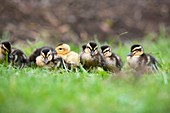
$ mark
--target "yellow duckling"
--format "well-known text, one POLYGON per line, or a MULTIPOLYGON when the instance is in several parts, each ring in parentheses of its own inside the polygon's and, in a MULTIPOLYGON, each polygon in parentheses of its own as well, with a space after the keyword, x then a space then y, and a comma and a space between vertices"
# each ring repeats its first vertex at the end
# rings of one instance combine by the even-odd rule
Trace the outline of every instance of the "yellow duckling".
POLYGON ((55 49, 56 51, 58 56, 62 57, 66 62, 67 63, 72 65, 73 66, 79 66, 79 54, 75 52, 70 50, 70 46, 68 44, 62 43, 63 44, 59 44, 55 49))

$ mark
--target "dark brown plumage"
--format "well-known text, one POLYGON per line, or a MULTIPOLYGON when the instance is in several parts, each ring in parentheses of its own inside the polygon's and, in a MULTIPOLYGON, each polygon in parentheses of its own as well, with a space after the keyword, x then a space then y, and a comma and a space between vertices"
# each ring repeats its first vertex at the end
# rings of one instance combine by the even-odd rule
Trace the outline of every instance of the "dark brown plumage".
POLYGON ((28 60, 27 57, 24 52, 18 49, 14 48, 12 48, 12 52, 11 53, 12 57, 10 58, 10 62, 12 62, 12 65, 16 67, 23 68, 28 64, 28 60))
POLYGON ((30 55, 29 60, 30 63, 35 63, 37 66, 42 67, 49 66, 50 67, 54 67, 55 63, 54 65, 53 59, 54 61, 54 56, 53 51, 54 51, 56 50, 50 47, 42 47, 37 49, 30 55))
POLYGON ((46 48, 52 51, 56 51, 55 50, 54 48, 45 46, 45 47, 38 48, 35 50, 33 52, 29 57, 29 62, 34 62, 35 64, 36 60, 36 57, 40 55, 41 54, 41 50, 45 48, 46 48))
POLYGON ((6 41, 1 43, 0 44, 0 62, 3 62, 8 61, 9 63, 9 58, 12 57, 11 54, 11 46, 10 42, 6 41))
POLYGON ((136 44, 131 47, 131 51, 129 55, 128 53, 127 60, 129 67, 130 67, 136 70, 136 71, 143 72, 152 72, 156 70, 158 70, 158 65, 157 67, 158 63, 157 60, 152 56, 149 54, 145 54, 144 51, 143 47, 140 45, 136 44))
POLYGON ((65 60, 63 60, 59 55, 58 57, 57 53, 54 48, 50 47, 42 47, 37 49, 30 55, 29 60, 29 62, 32 63, 36 64, 38 67, 48 67, 52 69, 57 68, 62 68, 66 70, 67 70, 68 66, 66 64, 65 60))
POLYGON ((103 57, 102 60, 102 66, 104 70, 112 72, 117 72, 121 71, 121 69, 123 65, 121 58, 119 56, 112 52, 112 48, 111 50, 110 46, 106 45, 102 45, 104 46, 101 46, 101 53, 103 57))
POLYGON ((83 66, 84 68, 88 70, 93 68, 96 67, 101 66, 101 55, 99 51, 98 52, 98 47, 96 43, 94 42, 90 42, 87 44, 82 46, 82 51, 80 55, 80 62, 83 66))

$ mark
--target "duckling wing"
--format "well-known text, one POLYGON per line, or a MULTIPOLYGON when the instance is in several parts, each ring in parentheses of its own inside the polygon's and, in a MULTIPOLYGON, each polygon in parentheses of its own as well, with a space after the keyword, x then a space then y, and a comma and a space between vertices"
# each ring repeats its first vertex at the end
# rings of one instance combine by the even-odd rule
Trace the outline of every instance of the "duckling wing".
POLYGON ((158 70, 158 66, 160 65, 156 59, 151 55, 147 55, 150 57, 150 62, 152 65, 153 69, 158 70))
POLYGON ((116 67, 118 67, 121 71, 122 66, 123 68, 123 63, 121 58, 117 55, 115 54, 116 63, 116 67))
POLYGON ((38 57, 39 56, 42 49, 43 48, 37 48, 37 49, 33 51, 33 52, 29 57, 29 62, 36 62, 36 57, 38 57))

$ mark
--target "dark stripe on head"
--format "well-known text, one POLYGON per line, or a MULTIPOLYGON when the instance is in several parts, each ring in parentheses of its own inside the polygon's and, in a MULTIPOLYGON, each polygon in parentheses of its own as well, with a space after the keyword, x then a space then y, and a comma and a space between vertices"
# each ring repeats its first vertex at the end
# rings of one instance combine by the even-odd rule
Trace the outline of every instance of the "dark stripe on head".
POLYGON ((101 45, 101 50, 103 53, 105 49, 110 48, 111 47, 107 45, 103 45, 102 47, 101 45))
POLYGON ((11 46, 10 42, 6 41, 7 42, 2 42, 2 46, 3 45, 6 47, 3 49, 7 49, 8 52, 11 52, 11 46))
POLYGON ((46 56, 49 51, 52 51, 50 49, 46 48, 44 48, 44 50, 43 48, 41 52, 43 52, 45 56, 46 56))
POLYGON ((140 50, 144 47, 142 47, 142 46, 138 44, 133 44, 135 45, 131 46, 131 51, 132 53, 134 49, 137 48, 139 48, 135 50, 140 50), (140 48, 141 48, 141 49, 140 49, 140 48))
POLYGON ((97 44, 94 42, 89 42, 89 44, 93 50, 94 49, 97 48, 97 44))

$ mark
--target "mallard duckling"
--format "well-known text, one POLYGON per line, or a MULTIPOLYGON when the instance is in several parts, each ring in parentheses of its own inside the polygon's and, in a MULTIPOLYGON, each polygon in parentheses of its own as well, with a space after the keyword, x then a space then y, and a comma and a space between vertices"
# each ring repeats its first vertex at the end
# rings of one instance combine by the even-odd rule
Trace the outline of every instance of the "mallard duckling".
POLYGON ((12 53, 11 51, 12 58, 10 58, 10 60, 12 63, 12 65, 17 67, 24 68, 28 62, 27 56, 26 56, 24 52, 18 49, 14 48, 12 48, 12 53))
POLYGON ((157 64, 158 64, 157 60, 152 56, 148 54, 145 54, 144 52, 144 48, 140 45, 136 44, 132 46, 131 45, 131 50, 129 55, 128 53, 127 59, 128 65, 132 68, 139 72, 153 72, 154 70, 158 70, 157 64))
POLYGON ((62 43, 63 44, 59 44, 56 48, 55 50, 56 50, 58 56, 62 57, 66 62, 68 65, 73 65, 71 66, 75 67, 79 66, 79 54, 75 52, 70 50, 70 46, 68 44, 62 43))
POLYGON ((94 42, 90 42, 87 44, 82 46, 82 51, 80 55, 80 62, 83 66, 84 68, 89 70, 90 69, 94 67, 102 66, 101 65, 101 55, 99 51, 98 52, 98 47, 96 43, 94 42))
POLYGON ((54 68, 55 65, 53 61, 54 60, 54 56, 53 51, 56 50, 50 47, 42 47, 37 49, 30 55, 29 60, 29 62, 32 63, 32 62, 36 64, 37 66, 41 67, 45 67, 45 66, 49 67, 54 68))
POLYGON ((121 58, 117 55, 113 53, 111 47, 107 45, 103 45, 102 47, 101 45, 101 53, 103 57, 102 64, 103 69, 106 71, 114 72, 118 72, 122 70, 121 69, 123 65, 121 58))
POLYGON ((9 59, 12 58, 11 51, 11 46, 10 42, 6 41, 1 43, 0 44, 0 61, 1 63, 7 61, 9 62, 9 59))

